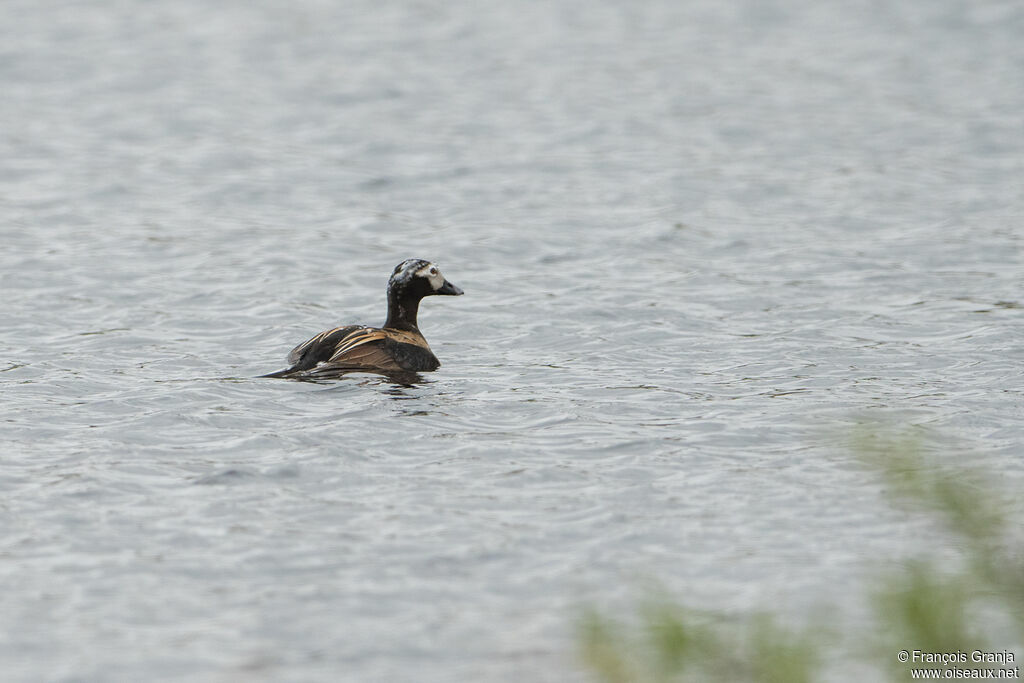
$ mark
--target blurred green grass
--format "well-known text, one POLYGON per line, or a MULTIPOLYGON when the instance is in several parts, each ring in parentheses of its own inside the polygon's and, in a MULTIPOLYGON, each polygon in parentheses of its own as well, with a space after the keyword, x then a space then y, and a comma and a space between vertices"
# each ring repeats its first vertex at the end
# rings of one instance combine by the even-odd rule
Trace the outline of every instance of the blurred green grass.
POLYGON ((1024 643, 1024 560, 1014 533, 1024 528, 1009 495, 993 482, 994 474, 926 456, 920 439, 885 427, 862 428, 852 436, 850 449, 853 457, 879 473, 893 504, 904 505, 943 524, 963 551, 965 563, 956 569, 945 568, 940 558, 926 557, 905 562, 901 569, 882 576, 871 592, 872 624, 867 631, 839 634, 823 623, 813 623, 800 630, 783 627, 776 616, 764 612, 739 619, 684 607, 665 597, 651 598, 638 608, 631 626, 591 609, 579 619, 578 636, 580 658, 596 680, 611 683, 738 681, 770 683, 800 683, 820 680, 824 661, 865 661, 881 680, 910 681, 910 668, 962 669, 1001 666, 972 662, 968 653, 1002 651, 1003 645, 990 640, 993 620, 1009 629, 1014 642, 1024 643), (901 647, 933 653, 967 653, 967 661, 945 664, 902 663, 895 656, 901 647))

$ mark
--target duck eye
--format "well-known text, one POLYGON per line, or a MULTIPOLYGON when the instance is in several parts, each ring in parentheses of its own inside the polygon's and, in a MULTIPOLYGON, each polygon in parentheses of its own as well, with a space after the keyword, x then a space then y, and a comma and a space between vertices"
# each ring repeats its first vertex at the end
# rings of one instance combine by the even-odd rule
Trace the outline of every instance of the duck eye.
POLYGON ((436 276, 438 273, 438 271, 436 267, 432 267, 429 272, 431 276, 436 276))

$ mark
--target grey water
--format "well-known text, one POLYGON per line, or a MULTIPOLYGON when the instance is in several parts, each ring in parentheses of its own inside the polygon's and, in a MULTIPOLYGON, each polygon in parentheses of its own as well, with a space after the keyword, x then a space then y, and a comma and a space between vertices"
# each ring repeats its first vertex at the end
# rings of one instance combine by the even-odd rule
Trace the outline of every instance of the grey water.
POLYGON ((575 619, 587 607, 626 612, 650 584, 687 604, 738 614, 769 608, 797 618, 827 604, 854 622, 877 567, 925 552, 956 552, 938 528, 888 504, 881 482, 844 447, 851 428, 877 419, 928 435, 935 454, 986 467, 1016 486, 1024 480, 1024 269, 1024 13, 1018 1, 852 2, 824 1, 272 2, 6 0, 0 8, 0 662, 3 681, 544 681, 587 680, 575 653, 575 619), (434 259, 466 296, 425 300, 419 323, 443 367, 409 387, 366 374, 321 384, 255 378, 281 368, 290 347, 335 324, 383 322, 385 281, 393 265, 410 256, 434 259))

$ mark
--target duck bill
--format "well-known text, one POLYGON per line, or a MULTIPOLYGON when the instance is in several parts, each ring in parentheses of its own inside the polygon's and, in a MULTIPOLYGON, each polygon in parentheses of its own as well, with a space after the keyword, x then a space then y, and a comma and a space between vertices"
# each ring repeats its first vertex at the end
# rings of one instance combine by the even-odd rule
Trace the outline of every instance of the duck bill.
POLYGON ((445 280, 443 284, 435 293, 439 295, 461 295, 464 293, 462 289, 445 280))

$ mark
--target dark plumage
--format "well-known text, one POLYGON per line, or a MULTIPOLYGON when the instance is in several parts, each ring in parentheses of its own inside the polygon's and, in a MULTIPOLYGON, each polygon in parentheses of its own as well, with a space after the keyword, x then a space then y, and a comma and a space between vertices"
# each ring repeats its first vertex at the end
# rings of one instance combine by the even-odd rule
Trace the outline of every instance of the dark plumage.
POLYGON ((289 368, 263 376, 312 379, 335 377, 352 371, 375 372, 385 374, 403 374, 437 370, 440 365, 417 326, 418 305, 423 297, 433 295, 462 295, 463 291, 446 280, 434 263, 421 259, 408 259, 395 267, 387 287, 388 313, 386 322, 380 328, 356 325, 344 326, 325 331, 294 348, 288 355, 289 368))

